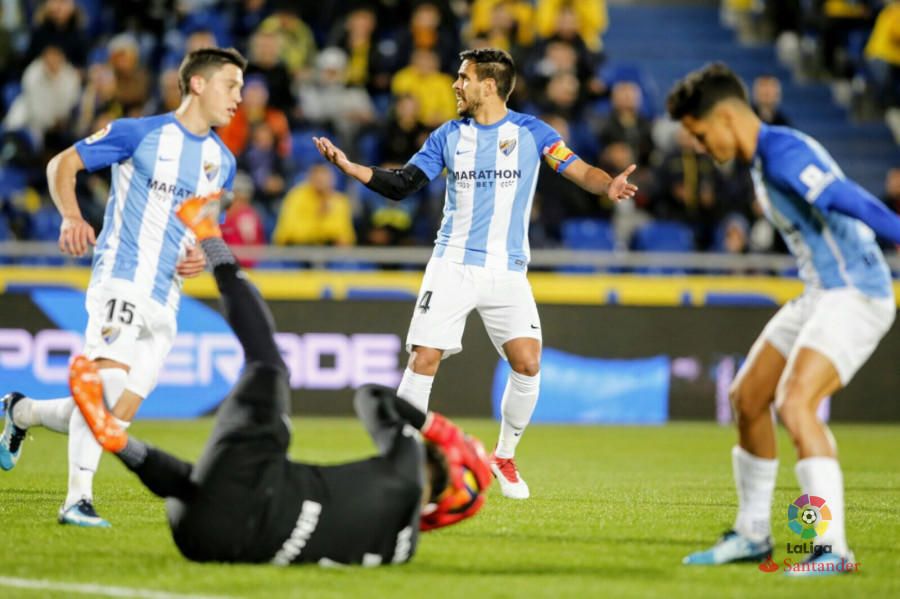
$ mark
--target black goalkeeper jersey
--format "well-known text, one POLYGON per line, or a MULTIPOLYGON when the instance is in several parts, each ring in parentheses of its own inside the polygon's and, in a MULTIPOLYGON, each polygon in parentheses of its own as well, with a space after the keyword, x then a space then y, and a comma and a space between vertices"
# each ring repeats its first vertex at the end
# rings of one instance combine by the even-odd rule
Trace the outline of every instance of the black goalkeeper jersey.
POLYGON ((408 561, 414 552, 418 535, 420 504, 422 496, 422 487, 410 474, 399 471, 394 462, 387 457, 379 456, 367 460, 336 466, 289 465, 288 482, 290 490, 277 500, 271 527, 265 538, 275 550, 270 560, 277 565, 314 562, 324 564, 359 564, 371 566, 408 561))

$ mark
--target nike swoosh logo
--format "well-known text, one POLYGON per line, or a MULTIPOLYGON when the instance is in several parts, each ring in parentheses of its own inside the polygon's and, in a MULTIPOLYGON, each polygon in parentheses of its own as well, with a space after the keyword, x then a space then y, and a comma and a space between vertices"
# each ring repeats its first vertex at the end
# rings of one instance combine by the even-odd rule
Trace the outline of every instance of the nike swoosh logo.
POLYGON ((541 328, 532 324, 530 325, 532 329, 535 329, 536 330, 541 328))
POLYGON ((159 161, 164 162, 169 161, 173 161, 177 159, 174 157, 159 157, 159 161))
POLYGON ((514 436, 519 437, 517 436, 521 436, 522 433, 520 432, 513 432, 514 436))
POLYGON ((458 151, 457 150, 456 155, 461 155, 466 154, 471 152, 471 150, 466 150, 462 151, 458 151))

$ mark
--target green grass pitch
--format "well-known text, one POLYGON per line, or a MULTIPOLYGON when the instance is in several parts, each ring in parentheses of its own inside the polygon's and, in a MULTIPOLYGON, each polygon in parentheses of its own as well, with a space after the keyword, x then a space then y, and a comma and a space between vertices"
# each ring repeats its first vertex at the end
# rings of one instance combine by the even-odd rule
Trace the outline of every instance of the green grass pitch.
MULTIPOLYGON (((184 561, 173 544, 164 518, 163 505, 111 456, 105 456, 95 483, 96 508, 114 524, 110 530, 76 529, 55 524, 56 512, 65 495, 67 438, 41 429, 32 432, 16 470, 0 474, 0 524, 1 528, 0 597, 74 597, 73 592, 3 586, 8 578, 127 587, 149 596, 156 593, 245 597, 621 597, 644 596, 687 597, 883 597, 900 595, 900 553, 896 544, 900 531, 900 426, 836 426, 847 490, 849 540, 861 565, 861 574, 821 579, 788 580, 781 572, 765 574, 752 565, 704 568, 682 566, 679 561, 687 553, 708 544, 732 523, 736 506, 729 458, 735 432, 712 424, 682 423, 649 428, 532 426, 525 435, 518 452, 519 467, 533 490, 530 501, 505 500, 494 485, 484 510, 471 521, 423 536, 413 563, 379 569, 204 565, 184 561)), ((373 450, 359 423, 351 419, 296 419, 293 454, 298 459, 327 463, 362 458, 373 450)), ((180 456, 196 459, 211 427, 211 420, 136 423, 131 432, 180 456)), ((793 473, 794 455, 786 436, 778 440, 783 454, 773 510, 777 562, 786 558, 785 544, 793 534, 787 529, 786 507, 799 493, 793 473)), ((463 421, 464 426, 492 445, 498 426, 489 421, 463 421)))

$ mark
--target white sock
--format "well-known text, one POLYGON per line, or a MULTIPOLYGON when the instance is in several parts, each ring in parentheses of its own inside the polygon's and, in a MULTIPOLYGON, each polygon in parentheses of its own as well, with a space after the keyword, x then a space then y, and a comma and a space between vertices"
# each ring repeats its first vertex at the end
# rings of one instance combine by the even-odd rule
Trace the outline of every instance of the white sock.
POLYGON ((71 397, 46 400, 37 400, 30 398, 24 398, 15 405, 12 416, 15 424, 23 428, 30 428, 34 426, 42 426, 54 431, 65 434, 68 432, 69 420, 75 406, 74 402, 71 397))
POLYGON ((501 458, 514 458, 516 448, 526 427, 529 423, 537 402, 540 384, 540 373, 530 377, 511 370, 501 403, 501 411, 502 417, 500 433, 495 455, 501 458))
POLYGON ((434 376, 417 374, 408 367, 405 370, 397 390, 397 395, 411 404, 423 412, 427 412, 434 376))
POLYGON ((795 470, 797 478, 803 493, 820 497, 825 500, 825 504, 830 510, 832 518, 824 534, 811 540, 815 545, 832 545, 832 553, 839 555, 846 555, 850 552, 846 541, 844 507, 844 491, 842 471, 837 460, 829 457, 811 457, 800 460, 796 463, 795 470))
POLYGON ((732 452, 733 470, 739 503, 738 513, 734 527, 738 533, 754 541, 762 541, 771 535, 771 509, 778 468, 778 460, 757 457, 739 446, 734 446, 732 452))
MULTIPOLYGON (((70 419, 68 448, 69 462, 69 480, 68 491, 64 507, 67 508, 83 498, 92 500, 92 482, 102 454, 102 448, 95 439, 80 411, 74 411, 70 419)), ((128 378, 128 373, 119 368, 106 368, 98 371, 103 384, 104 394, 110 410, 114 407, 125 388, 128 378)))

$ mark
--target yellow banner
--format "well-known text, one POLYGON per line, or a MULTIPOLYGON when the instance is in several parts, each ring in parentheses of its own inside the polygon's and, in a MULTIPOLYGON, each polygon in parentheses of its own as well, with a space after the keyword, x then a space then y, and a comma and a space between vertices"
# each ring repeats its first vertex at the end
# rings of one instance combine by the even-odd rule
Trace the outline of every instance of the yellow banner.
MULTIPOLYGON (((711 305, 733 304, 742 305, 780 305, 803 292, 803 284, 797 279, 770 277, 714 276, 643 276, 623 274, 588 274, 528 273, 538 303, 597 305, 612 304, 646 306, 711 305)), ((250 277, 266 298, 276 300, 363 299, 376 297, 415 298, 421 282, 422 273, 406 271, 346 272, 315 270, 281 271, 249 270, 250 277)), ((34 267, 2 267, 0 271, 0 290, 5 293, 12 287, 46 285, 86 288, 90 277, 90 270, 86 268, 34 267)), ((198 298, 214 298, 218 295, 212 275, 205 273, 199 277, 185 281, 185 293, 198 298)), ((894 282, 895 294, 900 299, 900 282, 894 282)))

